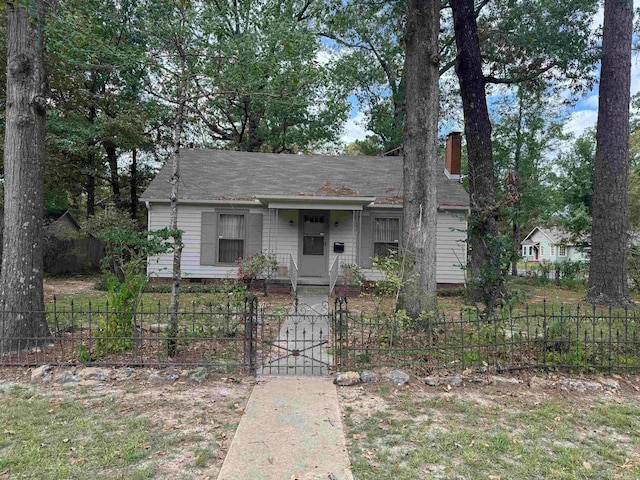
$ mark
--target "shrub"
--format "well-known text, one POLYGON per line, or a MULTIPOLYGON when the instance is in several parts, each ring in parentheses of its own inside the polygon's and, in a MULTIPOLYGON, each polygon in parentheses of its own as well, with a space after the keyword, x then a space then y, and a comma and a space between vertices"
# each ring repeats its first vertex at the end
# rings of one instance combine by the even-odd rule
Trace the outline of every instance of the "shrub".
POLYGON ((250 254, 245 258, 240 260, 238 264, 238 269, 237 278, 247 285, 250 290, 257 279, 265 279, 264 289, 266 295, 268 281, 274 276, 278 266, 276 259, 273 256, 262 253, 258 253, 254 254, 250 254))

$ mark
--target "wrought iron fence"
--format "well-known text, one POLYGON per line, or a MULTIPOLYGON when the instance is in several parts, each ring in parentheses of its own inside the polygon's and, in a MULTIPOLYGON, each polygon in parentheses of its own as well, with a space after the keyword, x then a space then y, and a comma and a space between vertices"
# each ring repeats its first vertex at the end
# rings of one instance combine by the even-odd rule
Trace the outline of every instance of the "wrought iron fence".
MULTIPOLYGON (((9 348, 0 340, 0 366, 17 365, 25 366, 46 364, 57 365, 146 366, 176 366, 199 365, 217 367, 226 371, 248 366, 250 349, 247 343, 253 341, 252 337, 245 336, 246 324, 258 314, 254 310, 255 303, 246 299, 243 304, 201 305, 193 303, 190 307, 179 312, 177 334, 170 334, 168 308, 159 304, 152 306, 142 304, 134 311, 116 311, 109 305, 95 306, 61 305, 55 301, 43 314, 51 330, 51 335, 36 337, 12 338, 13 347, 9 348), (175 344, 176 352, 171 358, 167 354, 167 346, 169 342, 175 344)), ((0 312, 0 326, 5 332, 5 324, 11 320, 12 312, 0 312)))
MULTIPOLYGON (((488 323, 478 318, 474 311, 462 311, 457 315, 440 315, 427 322, 428 328, 418 329, 412 320, 403 315, 357 314, 349 312, 346 298, 338 298, 329 314, 330 326, 322 335, 322 355, 331 360, 328 366, 337 370, 389 367, 411 369, 415 372, 472 371, 496 372, 523 369, 567 369, 584 371, 640 373, 640 317, 635 310, 604 310, 561 307, 504 311, 497 322, 488 323)), ((285 311, 268 313, 250 296, 242 302, 219 305, 195 303, 179 313, 177 335, 170 334, 168 308, 160 305, 140 305, 135 312, 117 312, 108 305, 78 307, 72 303, 64 305, 54 302, 44 314, 51 331, 49 336, 13 338, 18 347, 9 347, 0 339, 0 366, 65 365, 140 366, 208 366, 227 371, 241 368, 254 373, 265 351, 270 351, 282 341, 280 331, 284 321, 291 315, 285 311), (169 358, 166 351, 169 343, 175 343, 176 353, 169 358)), ((1 332, 12 316, 12 312, 0 312, 1 332)))
POLYGON ((336 318, 334 334, 334 347, 338 368, 343 370, 378 367, 409 368, 426 373, 468 370, 494 372, 524 369, 566 369, 584 371, 640 373, 640 318, 635 310, 604 310, 577 308, 547 308, 546 302, 539 310, 504 311, 498 321, 488 323, 478 318, 474 311, 462 311, 456 316, 441 315, 429 321, 427 329, 417 329, 413 321, 401 315, 391 316, 380 314, 349 314, 342 299, 336 303, 336 318))

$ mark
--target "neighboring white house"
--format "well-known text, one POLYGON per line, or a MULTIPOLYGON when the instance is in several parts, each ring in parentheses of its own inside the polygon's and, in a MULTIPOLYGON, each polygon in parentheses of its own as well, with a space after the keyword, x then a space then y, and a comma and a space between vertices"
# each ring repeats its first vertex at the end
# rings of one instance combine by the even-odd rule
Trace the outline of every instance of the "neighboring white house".
POLYGON ((558 229, 552 228, 535 227, 525 238, 521 243, 522 247, 522 255, 525 262, 539 262, 545 260, 552 263, 556 263, 566 261, 579 261, 588 260, 588 254, 583 245, 578 245, 570 240, 570 236, 568 233, 558 229))
MULTIPOLYGON (((402 247, 402 195, 403 157, 331 156, 254 153, 220 150, 186 149, 181 151, 178 228, 183 230, 182 274, 185 279, 236 278, 238 259, 257 252, 273 255, 280 265, 281 281, 332 286, 341 272, 341 265, 358 264, 366 275, 373 275, 371 258, 376 255, 385 255, 402 247)), ((469 196, 460 183, 460 135, 452 133, 447 142, 446 168, 437 177, 437 282, 442 285, 459 285, 465 282, 467 216, 469 208, 469 196)), ((148 229, 153 230, 169 226, 171 162, 167 162, 142 196, 148 210, 148 229)), ((172 255, 160 255, 149 260, 148 273, 153 277, 171 277, 172 255)))

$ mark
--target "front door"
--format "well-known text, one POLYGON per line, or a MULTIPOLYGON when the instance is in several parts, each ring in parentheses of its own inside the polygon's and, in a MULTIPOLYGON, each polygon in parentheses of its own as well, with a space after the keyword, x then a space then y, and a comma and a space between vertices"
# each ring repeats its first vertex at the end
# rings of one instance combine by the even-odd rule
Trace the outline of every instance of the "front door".
POLYGON ((327 252, 328 214, 324 212, 302 213, 300 236, 301 234, 300 276, 316 276, 321 277, 327 275, 327 252))

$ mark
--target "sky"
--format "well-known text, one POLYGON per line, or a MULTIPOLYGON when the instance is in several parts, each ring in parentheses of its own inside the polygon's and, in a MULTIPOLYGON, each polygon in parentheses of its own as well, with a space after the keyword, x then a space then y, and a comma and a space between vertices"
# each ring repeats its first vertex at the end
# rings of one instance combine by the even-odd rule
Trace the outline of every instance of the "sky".
MULTIPOLYGON (((597 120, 598 96, 598 85, 595 85, 593 89, 574 106, 570 113, 564 128, 566 133, 571 133, 578 136, 587 129, 595 127, 597 120)), ((367 133, 364 127, 364 114, 356 108, 354 108, 350 117, 345 126, 340 140, 345 144, 358 140, 364 139, 367 133)), ((634 52, 632 60, 631 95, 634 95, 640 91, 640 52, 634 52)), ((593 27, 602 26, 603 18, 603 9, 601 9, 594 19, 593 27)), ((634 9, 640 8, 640 0, 634 0, 634 9)))

